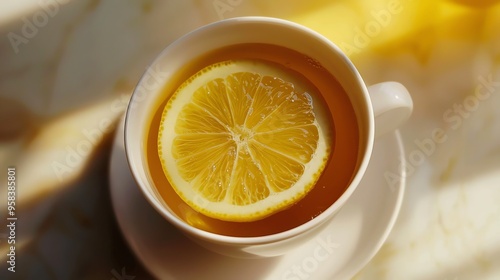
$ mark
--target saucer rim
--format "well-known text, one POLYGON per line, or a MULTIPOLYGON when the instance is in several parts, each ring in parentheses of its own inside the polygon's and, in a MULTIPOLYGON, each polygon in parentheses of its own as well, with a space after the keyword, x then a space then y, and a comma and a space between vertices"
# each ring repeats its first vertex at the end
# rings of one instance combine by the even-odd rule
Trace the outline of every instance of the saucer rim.
MULTIPOLYGON (((356 264, 350 264, 347 271, 338 270, 333 272, 332 276, 340 273, 349 275, 352 277, 368 264, 379 251, 386 241, 396 222, 400 212, 406 187, 406 177, 404 171, 405 160, 404 162, 405 151, 400 130, 396 130, 383 137, 394 137, 397 144, 396 150, 398 154, 397 157, 403 166, 400 170, 401 171, 399 184, 395 188, 398 193, 394 197, 394 206, 391 210, 391 214, 387 221, 385 228, 382 233, 378 236, 377 241, 373 243, 373 247, 368 251, 363 259, 356 264)), ((113 185, 113 177, 115 176, 113 170, 113 163, 116 159, 119 152, 118 141, 123 140, 119 136, 123 134, 123 118, 119 124, 120 126, 116 129, 111 150, 109 165, 109 175, 108 179, 112 206, 115 218, 120 230, 132 252, 148 272, 155 277, 159 277, 148 266, 141 251, 137 248, 133 238, 127 233, 126 229, 128 226, 124 224, 123 218, 119 217, 120 208, 116 203, 114 197, 116 196, 113 185)), ((328 224, 334 222, 337 217, 334 217, 326 223, 328 224)), ((133 184, 137 184, 134 180, 133 184)), ((157 211, 151 206, 155 212, 157 211)), ((245 259, 240 260, 245 262, 245 259)), ((123 148, 123 153, 125 152, 123 148)), ((180 230, 176 228, 175 230, 180 230)))

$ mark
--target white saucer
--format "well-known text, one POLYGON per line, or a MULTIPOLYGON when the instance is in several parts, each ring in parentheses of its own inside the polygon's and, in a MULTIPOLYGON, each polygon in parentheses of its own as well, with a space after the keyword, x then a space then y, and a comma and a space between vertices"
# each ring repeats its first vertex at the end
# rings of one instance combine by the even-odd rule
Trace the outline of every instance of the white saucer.
POLYGON ((351 199, 323 231, 314 239, 287 255, 273 258, 252 260, 226 257, 207 250, 192 242, 167 222, 149 205, 136 185, 127 165, 123 141, 123 121, 117 131, 111 156, 110 173, 111 196, 114 210, 120 227, 131 248, 151 274, 160 279, 187 280, 247 280, 315 279, 319 280, 334 279, 349 279, 365 266, 381 247, 389 234, 397 218, 402 201, 405 187, 405 179, 401 180, 399 185, 390 187, 383 176, 386 171, 395 172, 405 168, 399 168, 404 156, 404 150, 399 132, 393 133, 377 140, 371 162, 368 168, 365 178, 353 195, 351 199))

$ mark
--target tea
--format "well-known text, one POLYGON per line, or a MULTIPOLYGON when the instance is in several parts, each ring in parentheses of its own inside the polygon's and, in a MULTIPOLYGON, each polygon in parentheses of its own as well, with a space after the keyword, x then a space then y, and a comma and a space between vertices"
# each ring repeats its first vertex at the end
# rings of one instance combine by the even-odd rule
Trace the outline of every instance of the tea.
POLYGON ((150 126, 146 138, 146 153, 149 173, 158 192, 174 213, 191 225, 207 231, 230 236, 259 236, 282 232, 300 225, 314 218, 335 202, 349 184, 355 172, 358 158, 359 131, 354 111, 346 93, 336 79, 317 62, 301 53, 282 47, 264 44, 241 44, 220 49, 195 59, 180 71, 176 75, 164 88, 150 118, 150 126), (251 59, 268 61, 272 63, 277 63, 294 72, 299 73, 313 84, 321 94, 319 98, 328 110, 333 129, 332 133, 333 148, 330 158, 324 171, 310 193, 297 203, 285 210, 258 221, 240 223, 223 221, 207 217, 193 210, 182 200, 172 188, 162 169, 157 149, 158 130, 163 109, 171 94, 187 79, 200 70, 215 63, 232 59, 251 59))

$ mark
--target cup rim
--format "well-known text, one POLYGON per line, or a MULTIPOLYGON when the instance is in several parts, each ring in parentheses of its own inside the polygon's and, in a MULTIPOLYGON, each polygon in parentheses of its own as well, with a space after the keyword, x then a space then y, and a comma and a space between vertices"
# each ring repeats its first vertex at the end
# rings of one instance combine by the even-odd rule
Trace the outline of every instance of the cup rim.
POLYGON ((330 219, 345 203, 355 190, 363 177, 371 156, 374 143, 374 119, 373 110, 367 87, 358 70, 344 52, 335 44, 318 32, 300 24, 285 19, 263 16, 245 16, 231 18, 209 23, 185 34, 177 39, 162 50, 149 65, 146 69, 150 69, 164 57, 174 45, 183 44, 186 39, 212 29, 216 29, 236 23, 251 24, 271 24, 280 25, 284 28, 294 29, 296 33, 303 36, 308 35, 314 37, 330 48, 335 55, 342 59, 345 65, 350 71, 350 75, 356 82, 364 96, 363 100, 366 104, 368 123, 368 128, 366 132, 366 144, 363 148, 365 152, 359 161, 358 167, 350 183, 340 197, 321 213, 313 219, 291 229, 268 235, 244 237, 224 235, 210 232, 191 226, 166 209, 148 188, 147 183, 139 180, 141 172, 147 173, 141 163, 134 162, 131 152, 134 148, 127 137, 132 132, 129 126, 134 110, 132 104, 138 88, 144 81, 147 71, 144 72, 135 87, 126 110, 124 130, 124 146, 129 168, 136 182, 145 198, 162 217, 182 231, 196 237, 216 243, 235 245, 252 245, 267 244, 291 238, 305 233, 319 226, 330 219))

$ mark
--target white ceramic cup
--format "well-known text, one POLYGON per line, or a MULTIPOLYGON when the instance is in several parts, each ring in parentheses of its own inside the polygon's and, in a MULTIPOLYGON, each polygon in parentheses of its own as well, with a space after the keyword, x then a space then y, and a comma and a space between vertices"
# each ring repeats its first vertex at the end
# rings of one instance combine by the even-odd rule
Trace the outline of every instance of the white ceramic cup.
POLYGON ((350 197, 362 179, 370 159, 376 135, 380 135, 394 130, 410 116, 413 106, 412 99, 404 86, 395 82, 386 82, 367 87, 355 67, 344 53, 334 44, 318 33, 298 24, 280 19, 263 17, 243 17, 220 21, 207 25, 189 33, 168 46, 157 58, 140 80, 132 96, 126 113, 125 130, 125 147, 130 168, 142 192, 151 205, 168 221, 194 241, 211 250, 226 255, 238 257, 265 257, 281 255, 307 241, 332 219, 350 197), (255 237, 238 237, 219 235, 196 228, 186 223, 173 212, 158 193, 148 172, 145 152, 145 139, 148 117, 158 100, 160 91, 165 84, 181 67, 197 57, 222 47, 241 43, 265 43, 283 46, 300 52, 316 60, 335 76, 347 93, 355 109, 360 130, 359 163, 352 181, 341 197, 321 214, 308 222, 289 230, 271 235, 255 237))

